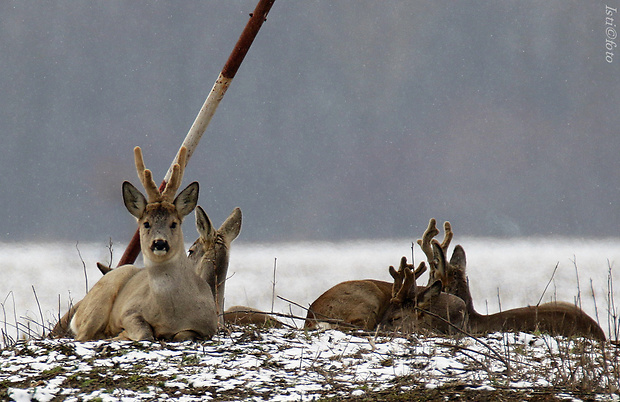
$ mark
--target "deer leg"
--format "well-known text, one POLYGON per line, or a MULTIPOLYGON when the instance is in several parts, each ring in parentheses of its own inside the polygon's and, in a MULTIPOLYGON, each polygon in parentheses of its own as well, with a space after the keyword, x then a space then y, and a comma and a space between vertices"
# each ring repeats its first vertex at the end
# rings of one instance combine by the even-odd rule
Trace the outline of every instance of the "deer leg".
POLYGON ((174 342, 182 342, 188 340, 194 340, 200 337, 198 335, 195 331, 189 330, 185 330, 179 332, 175 334, 172 340, 174 342))
POLYGON ((150 325, 141 315, 136 314, 132 315, 128 315, 123 318, 122 323, 125 329, 113 339, 119 340, 131 340, 138 341, 147 340, 152 341, 155 339, 152 327, 150 325))

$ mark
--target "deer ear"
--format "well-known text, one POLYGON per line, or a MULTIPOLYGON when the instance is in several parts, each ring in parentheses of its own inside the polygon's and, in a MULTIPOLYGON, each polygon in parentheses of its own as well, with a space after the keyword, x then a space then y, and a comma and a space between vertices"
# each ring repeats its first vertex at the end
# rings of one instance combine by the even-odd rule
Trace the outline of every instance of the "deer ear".
POLYGON ((129 182, 125 181, 122 186, 123 197, 124 203, 126 207, 131 214, 138 219, 142 216, 147 205, 147 201, 143 194, 134 186, 129 182))
POLYGON ((197 206, 195 210, 196 220, 196 227, 199 234, 202 239, 208 240, 214 238, 216 234, 215 230, 210 219, 201 206, 197 206))
POLYGON ((451 265, 458 268, 459 269, 464 270, 466 267, 466 255, 461 245, 457 245, 454 250, 450 262, 451 265))
POLYGON ((183 217, 187 216, 191 211, 193 211, 197 204, 199 192, 199 186, 198 182, 193 182, 185 188, 174 200, 174 204, 180 216, 183 217))
POLYGON ((441 281, 437 280, 430 286, 429 286, 417 295, 416 298, 417 305, 419 308, 428 310, 432 304, 434 298, 438 297, 441 293, 443 287, 441 281))
POLYGON ((226 242, 231 243, 239 234, 241 229, 242 217, 241 209, 237 207, 232 212, 222 225, 220 227, 218 231, 225 238, 226 242))

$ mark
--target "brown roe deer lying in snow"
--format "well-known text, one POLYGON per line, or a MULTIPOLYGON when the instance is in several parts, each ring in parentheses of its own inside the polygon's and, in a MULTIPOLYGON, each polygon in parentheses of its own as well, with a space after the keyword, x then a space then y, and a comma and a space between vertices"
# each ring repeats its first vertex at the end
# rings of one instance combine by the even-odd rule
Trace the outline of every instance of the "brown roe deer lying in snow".
MULTIPOLYGON (((541 331, 552 335, 571 336, 583 336, 603 341, 606 339, 603 331, 595 321, 575 305, 563 302, 551 302, 535 306, 530 306, 512 309, 489 315, 481 315, 474 309, 473 302, 466 274, 466 256, 462 247, 457 244, 445 271, 436 273, 445 285, 445 291, 461 298, 466 304, 469 321, 466 330, 476 334, 498 332, 530 332, 541 331)), ((427 244, 438 232, 435 226, 435 220, 431 219, 423 239, 417 242, 427 244)), ((444 224, 446 231, 446 236, 452 236, 449 221, 444 224)), ((439 244, 435 239, 432 244, 439 244)))
MULTIPOLYGON (((367 330, 380 329, 390 331, 398 331, 407 333, 428 330, 444 333, 452 333, 452 325, 462 329, 465 318, 465 303, 457 297, 442 292, 442 282, 436 281, 428 287, 416 287, 416 280, 426 269, 424 262, 414 272, 413 265, 407 264, 406 257, 402 257, 398 272, 391 265, 389 271, 394 280, 393 283, 369 279, 343 282, 329 289, 310 305, 305 323, 305 328, 312 329, 326 325, 333 328, 361 328, 367 330)), ((432 264, 441 264, 446 261, 433 261, 432 264)))
POLYGON ((160 194, 149 170, 145 168, 140 148, 136 146, 134 153, 137 172, 147 192, 148 201, 130 182, 123 182, 123 195, 125 206, 138 220, 141 248, 145 265, 144 269, 131 265, 121 266, 104 275, 83 298, 61 319, 52 333, 62 335, 68 322, 70 334, 80 341, 108 338, 127 340, 149 340, 160 339, 178 341, 199 338, 211 338, 217 330, 217 318, 215 302, 210 286, 196 274, 194 266, 185 253, 181 225, 183 218, 195 208, 198 197, 198 182, 193 182, 174 199, 175 194, 180 185, 186 161, 187 151, 183 147, 166 189, 160 194))
POLYGON ((229 251, 231 243, 239 234, 241 227, 241 210, 236 208, 217 231, 215 229, 209 218, 199 205, 196 209, 196 226, 199 236, 189 250, 189 260, 194 264, 197 275, 208 283, 215 297, 216 307, 220 323, 249 324, 254 324, 258 326, 275 327, 281 327, 282 323, 267 314, 250 307, 240 306, 234 306, 223 312, 225 291, 229 261, 229 251))
POLYGON ((530 306, 512 309, 493 314, 483 315, 475 311, 466 275, 466 257, 463 248, 459 245, 456 246, 448 266, 449 282, 446 290, 460 297, 465 301, 469 318, 469 330, 473 333, 508 332, 530 332, 541 331, 552 335, 571 336, 581 336, 604 341, 606 337, 603 331, 595 321, 575 305, 564 302, 550 302, 534 306, 530 306))

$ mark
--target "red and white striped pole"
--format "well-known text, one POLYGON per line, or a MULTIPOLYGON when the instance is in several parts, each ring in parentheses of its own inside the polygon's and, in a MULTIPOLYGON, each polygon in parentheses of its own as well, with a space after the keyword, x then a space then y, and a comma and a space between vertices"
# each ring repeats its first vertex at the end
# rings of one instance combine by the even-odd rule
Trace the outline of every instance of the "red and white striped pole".
MULTIPOLYGON (((256 36, 267 16, 275 0, 259 0, 259 1, 228 59, 190 129, 181 146, 187 148, 187 163, 191 157, 222 99, 231 83, 256 36)), ((140 252, 139 232, 137 229, 120 260, 118 265, 133 264, 140 252)), ((172 173, 172 169, 178 158, 178 151, 160 187, 160 192, 164 189, 172 173)))

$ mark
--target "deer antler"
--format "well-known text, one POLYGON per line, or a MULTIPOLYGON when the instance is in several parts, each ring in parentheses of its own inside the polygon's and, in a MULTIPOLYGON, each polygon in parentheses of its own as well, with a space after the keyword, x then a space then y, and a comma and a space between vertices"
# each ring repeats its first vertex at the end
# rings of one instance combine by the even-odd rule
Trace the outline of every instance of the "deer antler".
POLYGON ((450 222, 446 221, 445 223, 444 221, 444 239, 441 244, 441 247, 444 253, 446 253, 451 241, 453 237, 453 234, 450 222))
MULTIPOLYGON (((431 243, 434 237, 438 235, 439 231, 436 226, 436 220, 433 218, 431 218, 427 228, 423 235, 422 239, 418 239, 417 242, 426 256, 429 263, 430 264, 434 257, 432 248, 431 243)), ((431 264, 431 269, 433 268, 431 264)))
POLYGON ((407 258, 403 256, 401 259, 399 269, 397 272, 393 266, 389 266, 389 271, 394 280, 392 291, 392 298, 389 303, 396 304, 402 304, 409 295, 412 287, 414 288, 414 293, 415 295, 416 279, 425 272, 426 267, 423 261, 414 272, 413 270, 414 264, 407 264, 407 258))
POLYGON ((446 221, 444 224, 444 238, 441 243, 437 240, 433 238, 438 235, 439 231, 436 226, 436 220, 431 218, 422 239, 417 240, 417 242, 426 256, 430 267, 429 280, 428 284, 429 286, 437 280, 442 280, 442 283, 445 283, 445 268, 439 265, 444 264, 441 261, 447 250, 453 237, 453 233, 450 222, 446 221), (436 248, 440 248, 443 253, 440 258, 440 256, 436 248))
MULTIPOLYGON (((433 217, 429 220, 429 224, 423 235, 422 239, 417 240, 417 242, 420 246, 430 262, 433 257, 432 242, 439 242, 433 238, 438 235, 439 231, 436 226, 436 221, 433 217)), ((453 233, 450 222, 446 221, 444 224, 444 238, 440 245, 444 252, 446 252, 453 238, 453 233)))
POLYGON ((142 152, 140 147, 136 146, 134 149, 134 158, 138 176, 144 187, 146 191, 146 195, 149 203, 162 202, 162 197, 160 192, 152 177, 151 171, 145 168, 142 152))
POLYGON ((146 169, 141 149, 139 146, 134 148, 134 158, 138 176, 146 191, 147 199, 149 203, 163 202, 164 201, 171 202, 174 200, 174 196, 180 185, 183 175, 187 157, 187 150, 184 146, 180 149, 177 163, 174 164, 172 174, 169 181, 164 189, 163 193, 160 192, 152 176, 152 172, 148 169, 146 169))
POLYGON ((187 158, 187 151, 186 147, 181 147, 178 157, 177 162, 174 164, 172 173, 170 178, 162 194, 163 201, 167 201, 172 202, 177 191, 180 186, 183 176, 187 158))

